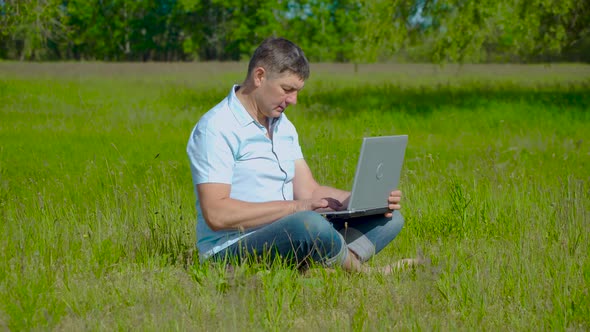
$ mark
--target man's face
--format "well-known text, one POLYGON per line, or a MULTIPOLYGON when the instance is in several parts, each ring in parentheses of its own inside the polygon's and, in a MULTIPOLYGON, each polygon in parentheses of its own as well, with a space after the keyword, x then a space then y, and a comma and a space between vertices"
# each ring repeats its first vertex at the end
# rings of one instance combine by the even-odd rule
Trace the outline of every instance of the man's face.
POLYGON ((273 118, 279 117, 286 108, 292 104, 296 104, 298 92, 303 88, 304 82, 300 77, 292 73, 286 72, 279 74, 270 74, 266 71, 264 75, 260 76, 257 97, 257 104, 260 112, 265 116, 273 118))

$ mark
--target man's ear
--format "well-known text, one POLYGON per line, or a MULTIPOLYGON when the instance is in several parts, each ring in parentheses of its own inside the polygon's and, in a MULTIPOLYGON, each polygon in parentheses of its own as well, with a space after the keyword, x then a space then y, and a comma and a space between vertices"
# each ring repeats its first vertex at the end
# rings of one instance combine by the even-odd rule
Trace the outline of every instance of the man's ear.
POLYGON ((266 78, 267 72, 266 74, 266 70, 262 67, 256 67, 253 72, 253 79, 255 87, 260 87, 266 78))

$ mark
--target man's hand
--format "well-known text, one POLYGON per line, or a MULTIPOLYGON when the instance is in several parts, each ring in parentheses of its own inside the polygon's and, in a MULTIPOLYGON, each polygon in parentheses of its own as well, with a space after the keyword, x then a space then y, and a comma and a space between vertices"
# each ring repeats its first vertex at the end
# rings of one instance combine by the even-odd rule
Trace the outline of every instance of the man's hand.
POLYGON ((388 207, 390 211, 386 213, 385 212, 385 217, 390 218, 392 217, 392 212, 395 210, 400 210, 401 208, 400 202, 401 200, 402 194, 400 190, 395 190, 390 193, 390 194, 388 198, 388 207))
POLYGON ((343 209, 343 206, 341 202, 333 198, 325 197, 326 198, 317 199, 295 200, 295 212, 306 211, 319 211, 317 212, 326 211, 338 211, 343 209))

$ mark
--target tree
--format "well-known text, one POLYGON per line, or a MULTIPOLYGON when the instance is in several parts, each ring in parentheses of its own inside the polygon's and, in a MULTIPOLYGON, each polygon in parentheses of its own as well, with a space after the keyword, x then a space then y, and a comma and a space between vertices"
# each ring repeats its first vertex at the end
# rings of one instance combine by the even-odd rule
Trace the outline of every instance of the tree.
POLYGON ((5 43, 13 42, 16 49, 15 56, 22 60, 38 60, 46 58, 60 58, 59 41, 64 37, 66 28, 62 22, 64 13, 58 0, 8 0, 3 2, 2 25, 5 38, 5 43))
POLYGON ((360 8, 359 1, 347 0, 323 1, 310 0, 306 1, 289 2, 287 13, 288 18, 285 22, 285 37, 292 39, 302 46, 308 57, 315 61, 352 61, 355 57, 355 39, 359 32, 360 8))
POLYGON ((414 59, 441 62, 537 60, 567 59, 590 61, 590 0, 297 0, 0 0, 0 57, 25 60, 80 59, 115 61, 233 60, 248 58, 256 46, 267 36, 284 36, 302 45, 311 61, 366 62, 388 60, 400 55, 414 59))
POLYGON ((366 50, 363 55, 372 60, 384 55, 389 56, 403 49, 428 44, 428 57, 436 62, 447 61, 476 61, 485 60, 494 52, 517 55, 525 59, 534 59, 544 55, 557 55, 562 51, 582 42, 590 36, 590 2, 575 0, 481 0, 477 1, 461 0, 438 1, 434 0, 368 0, 363 2, 363 27, 359 46, 366 50), (422 24, 425 17, 428 21, 427 25, 422 24))
POLYGON ((71 44, 72 56, 78 59, 82 58, 121 61, 175 60, 183 59, 183 39, 181 27, 184 15, 176 0, 145 0, 139 1, 117 0, 70 0, 67 5, 67 22, 70 29, 68 39, 71 44))

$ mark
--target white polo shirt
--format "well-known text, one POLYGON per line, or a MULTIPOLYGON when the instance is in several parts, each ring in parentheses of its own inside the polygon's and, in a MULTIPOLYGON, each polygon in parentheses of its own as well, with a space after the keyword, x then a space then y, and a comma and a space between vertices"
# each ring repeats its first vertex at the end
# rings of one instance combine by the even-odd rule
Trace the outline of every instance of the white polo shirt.
POLYGON ((266 136, 266 128, 252 118, 234 93, 238 86, 234 85, 227 97, 201 117, 192 132, 188 142, 187 151, 190 163, 193 185, 197 199, 196 203, 197 213, 197 245, 201 259, 205 259, 234 243, 240 239, 253 233, 257 229, 249 229, 243 232, 236 230, 212 231, 203 218, 196 188, 196 184, 209 183, 223 183, 231 185, 230 198, 250 202, 261 202, 293 199, 294 161, 303 157, 296 130, 285 114, 271 121, 272 140, 266 136))

